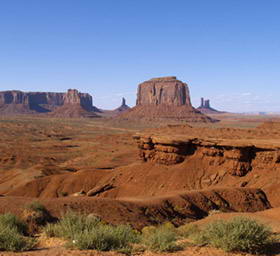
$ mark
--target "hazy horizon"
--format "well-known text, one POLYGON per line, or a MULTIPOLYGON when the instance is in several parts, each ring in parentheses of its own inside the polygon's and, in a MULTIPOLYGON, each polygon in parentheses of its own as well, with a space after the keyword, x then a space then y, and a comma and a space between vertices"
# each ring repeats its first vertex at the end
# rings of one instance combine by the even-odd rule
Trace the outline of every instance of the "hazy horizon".
POLYGON ((189 85, 193 106, 198 107, 201 97, 211 99, 211 106, 219 110, 234 112, 280 112, 279 96, 280 39, 279 31, 280 23, 278 16, 280 2, 275 0, 264 1, 248 0, 222 1, 148 0, 137 1, 119 0, 90 1, 60 0, 37 1, 33 0, 10 0, 0 2, 0 30, 1 34, 0 55, 0 90, 45 91, 65 91, 71 87, 92 94, 94 106, 104 109, 114 109, 120 105, 122 96, 126 98, 128 105, 135 106, 137 85, 149 78, 172 75, 189 85))

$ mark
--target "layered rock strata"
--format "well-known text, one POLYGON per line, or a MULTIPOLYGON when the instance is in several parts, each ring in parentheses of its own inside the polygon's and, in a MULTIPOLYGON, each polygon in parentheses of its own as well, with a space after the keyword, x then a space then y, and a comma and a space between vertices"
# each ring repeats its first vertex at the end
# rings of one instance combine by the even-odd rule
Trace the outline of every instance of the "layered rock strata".
POLYGON ((74 89, 69 89, 67 93, 63 95, 63 105, 54 110, 51 114, 52 116, 59 117, 90 117, 97 117, 98 115, 94 113, 94 109, 92 105, 92 98, 89 94, 85 93, 80 93, 78 90, 74 89))
POLYGON ((165 165, 172 165, 181 163, 185 161, 199 161, 202 166, 214 166, 234 176, 244 176, 254 168, 273 168, 277 167, 280 168, 280 152, 279 145, 272 146, 268 146, 264 144, 258 143, 227 140, 205 139, 200 139, 195 137, 179 136, 161 136, 137 135, 133 137, 137 142, 140 152, 140 158, 144 161, 152 162, 165 165))
POLYGON ((10 91, 4 91, 0 92, 0 114, 11 114, 15 113, 17 114, 36 113, 40 113, 51 112, 58 107, 62 106, 65 104, 77 104, 81 105, 84 110, 89 111, 96 111, 96 108, 92 104, 92 96, 87 93, 80 93, 76 90, 70 90, 66 93, 44 92, 34 92, 10 91))

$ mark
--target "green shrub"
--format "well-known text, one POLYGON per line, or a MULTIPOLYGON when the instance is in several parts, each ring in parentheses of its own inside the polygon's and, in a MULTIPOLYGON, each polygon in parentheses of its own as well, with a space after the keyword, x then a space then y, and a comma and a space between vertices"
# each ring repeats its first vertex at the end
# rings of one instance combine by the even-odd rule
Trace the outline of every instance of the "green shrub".
POLYGON ((125 225, 113 226, 103 223, 98 217, 92 216, 90 217, 85 215, 69 212, 64 216, 63 216, 59 222, 55 224, 48 224, 44 229, 45 234, 50 237, 60 237, 64 238, 68 240, 68 246, 83 250, 88 249, 93 249, 103 251, 115 250, 128 251, 131 249, 130 244, 139 241, 139 234, 130 227, 125 225))
POLYGON ((177 236, 175 228, 162 225, 158 227, 154 228, 150 228, 145 230, 143 228, 142 237, 142 242, 149 250, 157 252, 171 252, 176 251, 180 248, 176 245, 177 236))
POLYGON ((28 229, 28 233, 33 235, 40 231, 42 226, 46 225, 49 222, 53 221, 54 218, 51 216, 49 212, 44 205, 37 201, 34 201, 29 204, 25 205, 22 215, 22 219, 26 222, 28 229))
POLYGON ((15 215, 8 213, 4 214, 1 214, 0 217, 0 230, 11 229, 15 229, 18 233, 22 234, 26 234, 27 232, 27 225, 17 217, 15 215))
POLYGON ((24 236, 18 232, 17 228, 12 228, 8 227, 0 230, 0 250, 3 251, 24 251, 32 249, 35 245, 36 244, 35 240, 24 236))
POLYGON ((200 232, 200 231, 197 225, 196 224, 188 223, 190 224, 186 224, 177 228, 177 232, 179 236, 185 238, 189 238, 194 235, 200 232))
POLYGON ((1 215, 0 216, 0 250, 3 251, 23 251, 28 250, 34 247, 35 243, 35 240, 24 236, 27 232, 27 225, 18 218, 15 216, 11 214, 3 214, 1 215))
POLYGON ((122 225, 116 227, 109 225, 100 225, 91 230, 87 230, 83 232, 76 234, 75 238, 72 242, 72 246, 82 250, 88 249, 92 249, 102 251, 108 251, 113 250, 122 251, 126 251, 126 252, 131 250, 131 243, 135 243, 138 242, 138 234, 128 226, 122 225))
POLYGON ((261 224, 254 220, 248 218, 242 217, 236 217, 228 221, 221 220, 215 221, 209 224, 195 237, 194 241, 202 244, 206 243, 217 248, 220 248, 227 252, 235 251, 251 253, 259 253, 263 252, 276 241, 270 228, 261 224))
POLYGON ((73 212, 67 212, 61 219, 58 223, 54 224, 47 224, 45 228, 44 229, 45 234, 50 237, 61 237, 67 239, 71 239, 71 240, 75 239, 76 235, 82 232, 86 232, 91 230, 95 228, 99 225, 101 225, 101 221, 99 218, 95 217, 89 217, 85 215, 81 214, 77 214, 73 212))
POLYGON ((38 201, 34 201, 29 204, 25 205, 25 208, 32 211, 39 212, 48 212, 45 206, 39 202, 38 201))

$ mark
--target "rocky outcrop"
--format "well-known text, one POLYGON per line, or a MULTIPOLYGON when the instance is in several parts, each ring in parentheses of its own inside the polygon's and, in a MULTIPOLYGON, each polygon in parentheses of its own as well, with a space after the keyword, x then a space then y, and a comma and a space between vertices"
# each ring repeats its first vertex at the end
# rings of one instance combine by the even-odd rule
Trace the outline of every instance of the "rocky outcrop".
POLYGON ((88 111, 93 111, 92 97, 90 94, 86 93, 80 93, 78 90, 74 89, 69 89, 67 93, 65 94, 64 95, 64 103, 62 104, 66 105, 69 104, 74 105, 76 104, 82 106, 82 108, 88 111))
POLYGON ((201 105, 196 109, 198 110, 202 113, 207 114, 219 114, 224 113, 226 112, 219 111, 215 109, 210 106, 210 101, 209 99, 205 100, 203 99, 205 98, 201 98, 201 105))
POLYGON ((87 93, 80 93, 74 89, 70 89, 67 93, 45 92, 33 92, 11 91, 4 91, 0 92, 0 114, 10 114, 17 113, 15 114, 40 113, 51 112, 58 107, 69 104, 73 105, 76 104, 81 105, 84 110, 89 111, 94 111, 98 110, 92 105, 92 97, 87 93))
POLYGON ((64 93, 41 92, 32 92, 12 91, 3 91, 1 92, 0 93, 0 105, 9 104, 23 104, 35 106, 36 105, 41 105, 39 104, 45 105, 58 106, 63 104, 63 99, 64 93))
POLYGON ((130 109, 130 108, 126 103, 126 102, 125 98, 122 98, 122 102, 121 106, 114 110, 114 112, 119 113, 121 113, 130 109))
MULTIPOLYGON (((109 198, 72 196, 60 198, 40 198, 40 202, 51 212, 53 216, 59 218, 63 212, 72 211, 79 213, 88 214, 88 217, 92 216, 96 216, 100 218, 104 221, 113 225, 128 224, 137 229, 142 230, 146 226, 163 224, 170 221, 175 227, 207 217, 214 210, 222 212, 253 212, 262 211, 272 208, 264 193, 261 189, 237 188, 218 189, 191 191, 184 191, 179 193, 162 196, 142 198, 121 198, 115 199, 109 198)), ((23 209, 35 199, 28 197, 18 197, 6 196, 0 198, 0 211, 2 214, 8 212, 21 216, 23 209)))
POLYGON ((99 186, 98 186, 90 190, 85 194, 88 196, 96 196, 109 190, 113 189, 115 187, 111 184, 107 184, 99 186))
POLYGON ((196 137, 180 136, 160 136, 136 135, 134 138, 138 145, 140 152, 140 157, 143 161, 147 162, 147 161, 165 165, 172 165, 181 163, 192 159, 201 163, 201 166, 216 166, 217 170, 219 168, 234 176, 244 176, 251 171, 254 167, 267 168, 275 167, 276 165, 280 167, 280 151, 278 147, 269 147, 261 144, 255 145, 249 142, 243 142, 227 140, 205 139, 200 139, 196 137))
POLYGON ((139 84, 138 89, 136 107, 133 108, 121 115, 120 114, 120 118, 126 119, 149 120, 183 120, 191 122, 212 122, 216 121, 204 115, 192 107, 190 99, 189 89, 187 84, 177 79, 177 78, 173 76, 169 77, 154 78, 148 81, 139 84))
POLYGON ((94 109, 92 105, 92 98, 89 94, 85 93, 80 93, 78 90, 74 89, 69 89, 67 93, 65 95, 64 93, 63 101, 63 105, 55 109, 51 114, 51 116, 58 117, 74 118, 85 117, 91 118, 92 117, 98 117, 98 115, 94 113, 94 109))
POLYGON ((23 92, 19 91, 3 91, 5 92, 0 92, 0 105, 7 104, 24 104, 28 103, 27 96, 23 92))

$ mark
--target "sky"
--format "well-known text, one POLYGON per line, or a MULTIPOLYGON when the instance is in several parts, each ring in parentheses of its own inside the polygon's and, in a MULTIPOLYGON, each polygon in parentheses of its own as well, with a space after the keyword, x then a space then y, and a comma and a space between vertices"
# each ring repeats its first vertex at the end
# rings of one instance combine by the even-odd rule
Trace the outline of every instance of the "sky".
POLYGON ((125 97, 130 106, 135 105, 137 85, 142 82, 154 77, 167 76, 175 76, 189 85, 193 105, 197 107, 201 97, 210 98, 212 106, 218 109, 233 112, 280 111, 280 21, 279 16, 280 0, 126 0, 0 0, 0 90, 46 91, 63 92, 72 87, 92 95, 94 104, 101 109, 113 109, 120 105, 121 97, 125 97))

